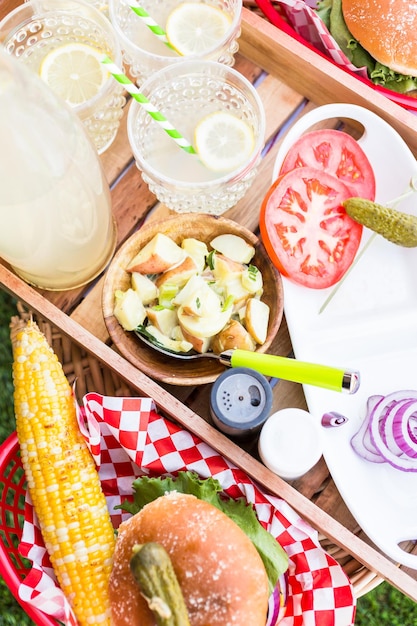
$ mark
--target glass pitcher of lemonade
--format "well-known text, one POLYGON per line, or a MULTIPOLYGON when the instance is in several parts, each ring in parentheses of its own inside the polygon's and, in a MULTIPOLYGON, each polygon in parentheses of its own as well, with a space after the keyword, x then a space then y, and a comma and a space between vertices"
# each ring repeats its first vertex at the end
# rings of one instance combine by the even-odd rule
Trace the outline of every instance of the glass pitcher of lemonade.
POLYGON ((32 72, 12 58, 1 52, 0 60, 0 255, 26 281, 40 288, 51 290, 65 290, 77 287, 90 281, 104 269, 114 252, 116 235, 112 213, 109 188, 97 153, 77 115, 72 111, 32 72))

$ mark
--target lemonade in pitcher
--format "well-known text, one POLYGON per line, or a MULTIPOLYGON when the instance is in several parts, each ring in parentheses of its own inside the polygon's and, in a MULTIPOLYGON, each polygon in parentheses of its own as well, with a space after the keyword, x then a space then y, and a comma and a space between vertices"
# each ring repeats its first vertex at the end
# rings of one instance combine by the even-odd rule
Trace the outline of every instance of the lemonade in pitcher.
POLYGON ((4 152, 0 174, 0 255, 27 281, 42 288, 56 290, 74 288, 89 281, 103 270, 115 248, 115 234, 109 188, 96 152, 77 116, 69 109, 63 106, 53 93, 37 76, 9 57, 0 54, 0 107, 3 114, 0 120, 0 137, 4 152))

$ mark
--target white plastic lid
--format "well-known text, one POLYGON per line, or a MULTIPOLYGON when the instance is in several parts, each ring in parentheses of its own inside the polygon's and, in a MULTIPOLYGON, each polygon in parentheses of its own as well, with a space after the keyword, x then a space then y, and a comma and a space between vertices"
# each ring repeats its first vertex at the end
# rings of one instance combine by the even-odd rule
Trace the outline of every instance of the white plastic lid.
POLYGON ((312 468, 318 461, 322 454, 322 443, 320 425, 311 414, 304 410, 296 408, 286 408, 271 415, 262 427, 258 444, 259 454, 264 464, 272 471, 286 480, 293 480, 300 477, 312 468))

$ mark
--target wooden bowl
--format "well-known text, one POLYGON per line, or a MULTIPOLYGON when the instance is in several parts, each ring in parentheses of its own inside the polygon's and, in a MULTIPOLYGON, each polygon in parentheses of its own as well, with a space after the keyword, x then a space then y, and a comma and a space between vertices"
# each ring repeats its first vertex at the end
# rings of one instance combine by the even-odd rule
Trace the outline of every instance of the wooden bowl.
POLYGON ((114 257, 106 273, 103 291, 103 310, 104 320, 110 336, 116 347, 123 356, 139 369, 153 379, 169 384, 188 386, 212 383, 226 368, 214 359, 203 358, 187 361, 159 353, 146 345, 132 332, 125 331, 113 315, 114 303, 114 294, 117 289, 126 290, 130 285, 130 275, 125 269, 138 251, 159 232, 165 234, 179 244, 185 237, 194 237, 208 243, 217 235, 227 233, 239 235, 256 248, 252 263, 263 273, 264 291, 262 298, 270 307, 269 327, 266 342, 257 351, 266 353, 281 324, 283 313, 283 288, 280 274, 271 263, 261 242, 254 234, 234 221, 218 216, 191 214, 180 215, 160 222, 151 222, 143 226, 123 244, 114 257))

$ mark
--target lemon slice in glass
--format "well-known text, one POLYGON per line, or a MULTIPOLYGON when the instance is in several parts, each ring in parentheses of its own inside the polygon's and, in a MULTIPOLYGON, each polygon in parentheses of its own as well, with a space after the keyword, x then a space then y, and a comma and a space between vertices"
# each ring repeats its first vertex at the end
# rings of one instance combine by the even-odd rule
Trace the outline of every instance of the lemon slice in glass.
POLYGON ((166 24, 166 34, 169 42, 180 55, 200 55, 215 47, 224 36, 228 29, 231 23, 231 18, 228 14, 213 6, 202 3, 190 3, 179 4, 168 16, 166 24))
POLYGON ((194 133, 195 147, 201 162, 210 170, 220 172, 227 172, 238 168, 248 160, 254 148, 255 141, 252 129, 245 121, 226 111, 220 111, 208 115, 201 120, 196 127, 194 133))
POLYGON ((41 77, 57 95, 64 99, 71 106, 80 105, 90 100, 98 93, 108 77, 108 72, 100 61, 102 52, 91 46, 81 43, 68 43, 54 49, 45 56, 40 67, 39 73, 41 77))

